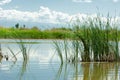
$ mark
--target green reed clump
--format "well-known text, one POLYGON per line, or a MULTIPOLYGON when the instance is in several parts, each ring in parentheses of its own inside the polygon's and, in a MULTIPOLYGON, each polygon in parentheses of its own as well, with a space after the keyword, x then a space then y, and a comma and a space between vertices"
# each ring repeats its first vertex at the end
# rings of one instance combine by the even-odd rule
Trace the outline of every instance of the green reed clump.
MULTIPOLYGON (((94 18, 88 18, 88 20, 83 23, 79 23, 78 25, 78 23, 73 25, 72 33, 71 33, 73 36, 71 42, 72 45, 70 45, 68 50, 65 51, 69 51, 70 48, 73 52, 71 53, 73 54, 71 59, 70 57, 70 61, 75 62, 76 62, 81 59, 81 61, 89 62, 92 61, 118 61, 120 60, 119 49, 119 44, 118 46, 119 38, 118 33, 119 31, 117 27, 119 25, 117 25, 111 21, 112 19, 108 16, 105 21, 102 18, 102 16, 98 16, 94 18), (79 56, 80 53, 80 58, 79 56), (72 50, 71 48, 72 46, 72 50)), ((63 45, 66 45, 64 42, 63 45)), ((67 54, 66 56, 68 56, 67 54)), ((62 52, 61 53, 62 55, 62 52)), ((65 53, 66 55, 66 52, 65 53)), ((68 52, 67 53, 68 55, 68 52)))
MULTIPOLYGON (((89 28, 87 28, 87 25, 80 25, 80 26, 75 26, 76 29, 74 30, 74 38, 73 38, 73 41, 74 41, 74 39, 76 40, 77 43, 75 44, 78 45, 76 46, 77 49, 77 46, 79 47, 79 50, 78 51, 77 50, 75 51, 76 52, 78 53, 78 51, 80 52, 79 50, 81 50, 81 48, 83 49, 83 52, 81 51, 83 53, 81 54, 82 61, 90 61, 90 47, 89 46, 90 46, 90 37, 89 36, 90 31, 89 28), (82 46, 80 46, 82 44, 82 46), (82 34, 81 34, 82 33, 82 34), (84 47, 83 46, 84 46, 84 47), (82 47, 83 47, 83 48, 82 47)), ((76 57, 77 57, 77 56, 76 57)))
POLYGON ((74 33, 78 36, 76 37, 80 37, 77 39, 79 40, 83 43, 84 51, 82 54, 82 61, 118 61, 119 56, 118 41, 118 30, 116 29, 115 28, 116 27, 112 25, 110 20, 112 20, 108 17, 106 22, 103 23, 100 17, 99 16, 95 18, 92 20, 91 18, 88 22, 88 24, 86 23, 81 26, 78 27, 80 28, 75 31, 78 31, 76 32, 81 31, 81 34, 80 32, 78 33, 74 33), (117 44, 114 46, 110 43, 110 39, 111 37, 109 36, 111 36, 115 39, 112 39, 112 42, 114 42, 117 44), (110 35, 110 31, 111 32, 113 32, 114 28, 115 29, 115 32, 115 33, 110 35), (90 56, 93 56, 93 58, 90 58, 90 56), (113 50, 115 51, 112 51, 113 50))
POLYGON ((114 55, 114 56, 117 62, 118 61, 120 60, 119 49, 119 44, 118 33, 118 29, 116 27, 113 32, 113 36, 114 34, 113 39, 114 42, 112 47, 114 48, 112 49, 115 54, 114 55))

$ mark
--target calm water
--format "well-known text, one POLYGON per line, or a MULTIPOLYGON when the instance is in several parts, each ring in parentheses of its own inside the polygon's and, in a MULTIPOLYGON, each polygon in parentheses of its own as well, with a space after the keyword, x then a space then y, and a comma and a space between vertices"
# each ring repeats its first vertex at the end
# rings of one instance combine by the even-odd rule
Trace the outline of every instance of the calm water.
POLYGON ((16 41, 14 40, 8 40, 0 39, 3 56, 4 55, 9 55, 9 59, 7 62, 4 57, 3 60, 2 58, 0 65, 0 80, 120 80, 120 63, 106 63, 76 63, 74 64, 70 63, 61 65, 59 59, 55 53, 54 47, 52 43, 52 40, 24 40, 24 42, 32 42, 35 44, 25 44, 29 52, 29 60, 24 62, 21 54, 20 51, 18 44, 14 43, 16 41), (16 54, 17 60, 16 62, 8 47, 16 54), (33 42, 38 42, 36 43, 33 42))

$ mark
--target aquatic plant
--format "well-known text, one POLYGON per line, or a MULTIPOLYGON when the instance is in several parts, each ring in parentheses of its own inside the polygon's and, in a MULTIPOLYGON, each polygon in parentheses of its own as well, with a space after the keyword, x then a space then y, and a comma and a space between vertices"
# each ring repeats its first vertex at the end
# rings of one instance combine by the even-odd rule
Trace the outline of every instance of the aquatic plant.
POLYGON ((55 48, 58 54, 59 59, 60 57, 61 64, 63 64, 63 59, 62 48, 61 50, 62 47, 60 42, 54 41, 55 48))
POLYGON ((29 54, 32 46, 29 46, 24 43, 22 39, 20 39, 17 41, 16 42, 18 45, 23 57, 23 61, 22 66, 20 72, 20 78, 18 79, 22 80, 22 78, 24 74, 26 71, 27 66, 28 64, 29 58, 29 54))
MULTIPOLYGON (((71 60, 67 59, 72 62, 76 62, 80 59, 81 56, 81 60, 81 61, 85 62, 96 61, 111 61, 109 62, 114 61, 118 61, 120 60, 119 49, 118 43, 119 39, 118 32, 119 34, 119 31, 117 27, 118 25, 114 24, 116 23, 111 23, 111 19, 108 14, 108 16, 106 17, 106 21, 102 21, 104 20, 100 18, 103 16, 98 16, 94 18, 88 18, 88 20, 83 23, 77 22, 77 24, 74 24, 73 27, 72 32, 73 36, 71 40, 72 45, 70 46, 68 46, 68 50, 65 49, 66 48, 62 46, 60 47, 59 45, 59 48, 63 47, 65 50, 65 52, 66 50, 65 55, 66 53, 70 55, 71 54, 67 52, 72 47, 72 52, 73 50, 72 55, 73 53, 71 60), (80 57, 79 57, 79 53, 80 55, 80 57)), ((59 43, 63 45, 68 45, 65 43, 59 43)), ((61 54, 63 53, 61 50, 61 54)), ((67 54, 66 56, 68 56, 67 54)))
POLYGON ((0 63, 3 57, 1 46, 1 43, 0 46, 0 63))
POLYGON ((10 59, 14 58, 16 63, 17 60, 17 56, 16 58, 17 53, 16 55, 10 47, 8 47, 9 51, 12 53, 13 57, 10 59))
POLYGON ((18 42, 18 44, 23 56, 23 60, 25 61, 28 60, 28 56, 27 52, 26 48, 27 49, 25 45, 24 46, 24 42, 23 44, 21 39, 19 44, 18 42))

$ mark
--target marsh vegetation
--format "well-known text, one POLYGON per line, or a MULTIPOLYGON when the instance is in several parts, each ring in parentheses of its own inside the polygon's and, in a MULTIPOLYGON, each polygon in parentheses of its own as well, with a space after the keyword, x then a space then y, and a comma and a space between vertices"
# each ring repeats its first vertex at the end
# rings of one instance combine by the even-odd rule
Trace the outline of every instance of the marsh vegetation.
POLYGON ((64 41, 65 42, 58 43, 57 40, 55 44, 56 46, 56 51, 58 52, 58 56, 59 56, 62 63, 63 63, 63 56, 64 54, 67 61, 68 59, 68 62, 76 62, 80 61, 85 62, 107 62, 120 61, 119 48, 118 43, 119 45, 119 31, 118 26, 116 23, 112 23, 112 22, 111 18, 107 17, 106 21, 102 21, 102 20, 99 15, 95 18, 89 18, 89 20, 84 22, 85 23, 78 23, 71 26, 73 26, 72 33, 72 39, 65 38, 64 41), (70 57, 71 56, 73 57, 71 58, 68 57, 68 53, 70 57), (70 50, 71 52, 72 50, 72 55, 71 54, 70 50), (60 46, 63 45, 62 47, 60 46))

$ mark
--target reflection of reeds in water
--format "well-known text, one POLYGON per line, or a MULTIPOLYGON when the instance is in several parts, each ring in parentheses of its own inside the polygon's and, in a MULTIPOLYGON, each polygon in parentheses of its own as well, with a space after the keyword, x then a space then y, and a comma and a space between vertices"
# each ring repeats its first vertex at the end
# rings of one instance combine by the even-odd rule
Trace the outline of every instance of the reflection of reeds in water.
POLYGON ((68 76, 68 68, 67 64, 60 64, 59 68, 58 69, 57 73, 54 80, 67 80, 68 76))
POLYGON ((118 67, 119 67, 118 63, 91 63, 93 64, 87 63, 83 63, 82 65, 83 69, 83 73, 84 77, 83 75, 83 80, 118 80, 118 75, 119 77, 118 73, 119 75, 118 71, 118 67), (111 72, 112 70, 112 74, 111 72))
POLYGON ((20 51, 17 52, 19 53, 14 53, 14 52, 9 46, 8 48, 11 53, 12 53, 13 57, 11 58, 15 58, 15 63, 17 60, 17 55, 21 53, 23 57, 23 60, 22 65, 20 71, 20 75, 19 80, 22 80, 22 78, 25 72, 26 72, 26 68, 28 63, 30 48, 31 48, 30 46, 28 50, 27 46, 25 44, 25 42, 24 44, 22 39, 19 39, 19 40, 15 42, 18 44, 20 51))
POLYGON ((19 80, 22 80, 22 76, 23 78, 25 71, 26 73, 27 63, 28 65, 28 60, 24 60, 22 64, 22 66, 20 72, 20 76, 19 80))
POLYGON ((71 67, 70 64, 62 65, 60 65, 60 66, 57 73, 55 77, 56 77, 55 80, 70 80, 68 79, 73 80, 119 80, 119 74, 120 76, 119 72, 119 68, 120 64, 118 63, 107 63, 109 62, 96 63, 92 62, 94 63, 84 62, 86 63, 82 62, 84 63, 77 63, 71 64, 71 67))
POLYGON ((1 44, 0 45, 0 63, 3 57, 2 53, 1 44))
POLYGON ((22 78, 24 74, 26 71, 26 69, 28 62, 30 49, 31 47, 28 49, 27 48, 25 44, 25 42, 24 44, 22 40, 21 40, 18 42, 16 43, 18 44, 20 49, 23 56, 23 61, 22 66, 20 72, 20 80, 22 80, 22 78))
POLYGON ((62 73, 63 68, 63 64, 61 64, 59 68, 55 77, 55 80, 59 80, 62 73))

